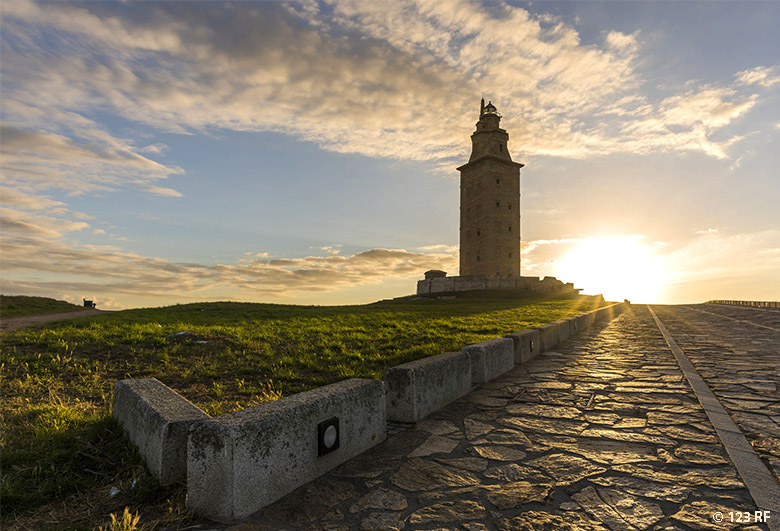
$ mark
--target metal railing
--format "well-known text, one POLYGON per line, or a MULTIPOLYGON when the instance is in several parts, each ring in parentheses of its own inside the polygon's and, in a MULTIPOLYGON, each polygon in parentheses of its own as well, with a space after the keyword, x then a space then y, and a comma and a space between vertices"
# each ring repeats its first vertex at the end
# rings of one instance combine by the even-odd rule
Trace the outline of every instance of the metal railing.
POLYGON ((766 308, 780 308, 780 302, 776 301, 753 301, 731 300, 711 300, 706 302, 709 304, 720 304, 729 305, 746 306, 766 308))

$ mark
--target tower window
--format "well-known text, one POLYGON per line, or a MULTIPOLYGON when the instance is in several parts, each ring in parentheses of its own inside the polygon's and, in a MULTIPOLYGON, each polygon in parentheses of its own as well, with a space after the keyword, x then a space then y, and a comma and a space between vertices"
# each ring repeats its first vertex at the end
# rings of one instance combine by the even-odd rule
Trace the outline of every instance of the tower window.
POLYGON ((508 228, 509 233, 510 232, 512 231, 512 227, 510 225, 508 228))
POLYGON ((512 209, 512 205, 510 203, 508 206, 509 211, 510 210, 512 209))
POLYGON ((499 207, 500 207, 500 202, 496 202, 496 206, 499 207))
POLYGON ((501 143, 499 146, 499 151, 502 152, 503 152, 503 146, 501 143))
POLYGON ((496 180, 496 184, 500 184, 500 179, 497 178, 496 180))
POLYGON ((480 256, 477 256, 476 260, 477 258, 477 261, 480 261, 480 256))
POLYGON ((478 238, 480 235, 480 230, 477 230, 476 234, 478 238))
POLYGON ((512 252, 508 253, 508 258, 512 258, 512 253, 510 253, 512 252))

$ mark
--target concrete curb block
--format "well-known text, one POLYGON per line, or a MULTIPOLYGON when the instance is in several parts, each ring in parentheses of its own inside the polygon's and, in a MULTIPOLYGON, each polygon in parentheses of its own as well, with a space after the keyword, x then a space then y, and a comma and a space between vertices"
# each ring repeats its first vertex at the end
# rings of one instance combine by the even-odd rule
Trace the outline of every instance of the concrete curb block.
POLYGON ((514 343, 512 339, 508 338, 497 338, 464 347, 461 351, 469 355, 471 367, 471 380, 472 384, 484 383, 506 372, 514 367, 514 343))
POLYGON ((594 324, 595 320, 595 316, 592 312, 588 312, 578 316, 575 318, 579 324, 579 331, 583 331, 589 328, 594 324))
MULTIPOLYGON (((539 333, 540 348, 542 352, 550 350, 562 341, 593 326, 596 322, 607 320, 611 320, 625 310, 627 303, 617 303, 615 304, 587 312, 571 318, 556 321, 535 327, 531 329, 539 333)), ((522 353, 518 362, 516 352, 516 363, 525 363, 528 359, 523 359, 522 353)), ((512 337, 523 332, 507 335, 506 337, 512 337)))
POLYGON ((387 418, 392 421, 407 422, 415 422, 471 391, 472 387, 472 374, 470 356, 464 352, 450 352, 425 358, 390 368, 384 371, 383 378, 387 395, 387 418))
POLYGON ((542 352, 549 350, 553 347, 558 344, 558 325, 551 323, 546 324, 535 327, 532 329, 538 331, 540 335, 540 347, 542 352))
POLYGON ((147 379, 121 380, 115 383, 112 410, 112 416, 120 424, 132 443, 137 447, 144 458, 151 474, 162 484, 173 483, 186 477, 187 461, 187 438, 191 424, 210 418, 206 413, 155 378, 147 379))
POLYGON ((190 431, 188 446, 187 491, 187 507, 217 521, 231 523, 243 519, 372 447, 386 438, 385 392, 383 383, 377 380, 351 379, 194 424, 190 431), (323 454, 322 431, 337 421, 338 443, 333 451, 323 454))
POLYGON ((558 343, 567 339, 571 336, 571 326, 570 319, 564 319, 562 320, 554 321, 552 324, 556 325, 558 330, 558 343))
POLYGON ((509 334, 505 337, 512 339, 514 344, 514 361, 515 365, 525 363, 537 356, 541 351, 540 334, 538 330, 530 329, 509 334))

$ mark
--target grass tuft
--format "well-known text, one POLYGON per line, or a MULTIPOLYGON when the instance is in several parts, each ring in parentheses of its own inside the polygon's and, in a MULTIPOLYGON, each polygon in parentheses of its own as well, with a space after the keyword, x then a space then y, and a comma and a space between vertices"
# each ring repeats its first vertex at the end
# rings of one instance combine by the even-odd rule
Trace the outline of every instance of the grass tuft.
POLYGON ((106 526, 100 526, 98 531, 136 531, 139 529, 140 515, 130 513, 129 508, 125 506, 121 519, 118 519, 114 513, 110 514, 111 522, 106 526))

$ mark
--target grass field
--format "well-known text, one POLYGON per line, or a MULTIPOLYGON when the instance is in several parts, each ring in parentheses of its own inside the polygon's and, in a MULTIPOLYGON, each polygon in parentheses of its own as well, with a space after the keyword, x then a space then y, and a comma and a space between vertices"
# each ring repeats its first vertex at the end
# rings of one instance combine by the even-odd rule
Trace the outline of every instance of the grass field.
POLYGON ((525 299, 489 300, 464 299, 387 301, 361 306, 318 307, 239 303, 200 303, 153 309, 130 310, 3 333, 0 360, 2 372, 2 519, 15 528, 86 529, 107 522, 111 512, 121 512, 125 506, 141 511, 142 520, 151 529, 155 523, 186 520, 183 485, 161 488, 144 472, 142 461, 110 417, 112 386, 117 379, 156 377, 214 416, 352 377, 380 378, 385 368, 442 352, 459 350, 463 346, 587 311, 603 304, 595 298, 553 299, 533 297, 525 299), (121 490, 110 498, 111 487, 121 490))
POLYGON ((85 307, 72 304, 64 301, 40 297, 18 296, 12 296, 0 295, 0 318, 7 319, 16 317, 40 315, 77 311, 86 309, 85 307))

